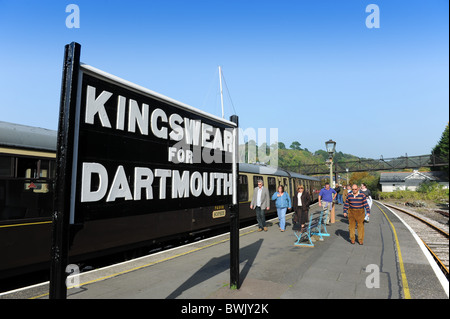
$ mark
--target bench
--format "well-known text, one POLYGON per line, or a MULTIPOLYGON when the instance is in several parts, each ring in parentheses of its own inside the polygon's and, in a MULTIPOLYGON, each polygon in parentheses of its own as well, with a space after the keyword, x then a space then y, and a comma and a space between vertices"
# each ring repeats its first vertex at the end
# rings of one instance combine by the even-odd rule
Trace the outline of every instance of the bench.
POLYGON ((330 236, 326 229, 326 221, 328 217, 330 211, 327 209, 324 217, 324 211, 321 211, 320 216, 320 218, 317 227, 316 226, 317 232, 316 232, 311 235, 317 235, 321 238, 318 239, 322 241, 324 236, 330 236), (324 231, 322 233, 322 227, 324 231))
POLYGON ((320 236, 319 240, 323 241, 323 236, 331 236, 327 232, 325 222, 327 218, 328 214, 328 209, 323 219, 324 212, 322 210, 320 213, 319 218, 313 218, 314 213, 310 214, 309 222, 302 228, 300 223, 295 224, 293 227, 294 234, 298 240, 293 245, 300 246, 314 247, 311 237, 315 235, 320 236), (306 243, 301 243, 302 237, 306 237, 307 241, 306 243), (322 227, 325 230, 322 233, 322 227))

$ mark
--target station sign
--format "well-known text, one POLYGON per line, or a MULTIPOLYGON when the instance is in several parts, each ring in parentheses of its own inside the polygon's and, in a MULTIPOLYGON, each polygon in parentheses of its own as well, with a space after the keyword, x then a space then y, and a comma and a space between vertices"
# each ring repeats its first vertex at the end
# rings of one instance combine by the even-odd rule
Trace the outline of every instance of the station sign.
POLYGON ((72 195, 70 222, 145 214, 168 211, 230 204, 233 191, 232 161, 234 148, 233 130, 237 124, 209 114, 87 65, 80 64, 78 76, 74 132, 72 195))
POLYGON ((67 297, 66 282, 69 248, 75 237, 75 233, 84 227, 86 221, 100 222, 105 219, 160 213, 163 221, 165 212, 174 212, 182 214, 196 208, 211 208, 212 219, 226 216, 226 208, 230 206, 230 248, 230 275, 233 283, 238 282, 239 264, 239 210, 237 200, 237 135, 238 117, 234 115, 231 122, 212 115, 80 62, 81 45, 73 42, 65 47, 58 132, 54 205, 52 220, 52 242, 49 292, 52 299, 67 297))

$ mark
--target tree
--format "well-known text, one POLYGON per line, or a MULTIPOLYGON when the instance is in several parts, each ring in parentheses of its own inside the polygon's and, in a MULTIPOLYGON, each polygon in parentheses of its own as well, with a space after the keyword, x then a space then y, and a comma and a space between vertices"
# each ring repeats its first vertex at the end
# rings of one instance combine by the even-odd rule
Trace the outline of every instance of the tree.
POLYGON ((324 161, 326 161, 329 157, 329 156, 328 152, 327 152, 323 150, 318 150, 313 154, 316 156, 320 158, 324 161))
POLYGON ((355 172, 351 174, 351 176, 349 182, 351 185, 354 184, 361 185, 361 183, 366 183, 367 187, 371 192, 373 198, 376 198, 378 193, 378 187, 380 176, 381 175, 377 172, 355 172))
POLYGON ((301 150, 300 146, 302 145, 297 141, 295 141, 291 143, 290 148, 294 150, 301 150))
POLYGON ((278 149, 286 149, 286 147, 284 143, 282 142, 278 142, 278 149))
MULTIPOLYGON (((449 160, 449 125, 447 124, 445 129, 441 136, 440 140, 437 144, 432 150, 432 152, 436 157, 446 161, 447 163, 449 160)), ((447 175, 449 172, 449 166, 445 166, 440 169, 447 172, 447 175)))

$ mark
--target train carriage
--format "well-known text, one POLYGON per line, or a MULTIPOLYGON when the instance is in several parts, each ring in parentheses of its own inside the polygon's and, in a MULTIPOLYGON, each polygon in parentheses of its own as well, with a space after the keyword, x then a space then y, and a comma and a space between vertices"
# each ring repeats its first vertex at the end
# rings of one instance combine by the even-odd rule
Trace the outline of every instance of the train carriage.
MULTIPOLYGON (((279 185, 283 185, 287 186, 289 183, 289 175, 286 171, 276 168, 268 166, 242 163, 239 166, 240 175, 239 173, 239 192, 240 214, 241 218, 254 218, 255 214, 254 211, 250 210, 250 204, 253 196, 253 192, 257 185, 257 180, 263 180, 264 186, 268 188, 270 196, 271 195, 276 192, 279 185)), ((268 216, 276 211, 275 205, 273 201, 271 201, 270 208, 266 213, 268 216)))
POLYGON ((309 176, 291 172, 290 175, 291 175, 291 179, 293 183, 293 189, 296 190, 299 185, 303 185, 308 192, 310 193, 312 201, 314 201, 318 200, 318 195, 320 192, 321 187, 320 180, 316 178, 313 178, 309 176))
POLYGON ((56 132, 49 130, 8 123, 0 122, 0 260, 0 278, 32 271, 48 267, 49 263, 51 236, 51 216, 53 204, 53 188, 52 184, 54 179, 56 150, 56 132))
MULTIPOLYGON (((8 123, 0 122, 0 279, 49 268, 50 262, 51 231, 56 153, 56 132, 49 130, 8 123)), ((148 247, 156 243, 170 239, 184 238, 214 229, 229 227, 229 208, 220 205, 145 214, 141 215, 110 218, 103 220, 87 221, 80 229, 76 229, 76 236, 72 236, 69 261, 75 263, 88 259, 142 247, 148 247)), ((258 179, 262 179, 271 196, 282 184, 292 198, 298 184, 304 184, 316 200, 321 181, 315 178, 263 165, 248 164, 240 163, 239 168, 239 177, 238 194, 241 221, 255 220, 255 213, 250 208, 250 202, 258 179)), ((267 215, 277 213, 273 200, 267 215)))

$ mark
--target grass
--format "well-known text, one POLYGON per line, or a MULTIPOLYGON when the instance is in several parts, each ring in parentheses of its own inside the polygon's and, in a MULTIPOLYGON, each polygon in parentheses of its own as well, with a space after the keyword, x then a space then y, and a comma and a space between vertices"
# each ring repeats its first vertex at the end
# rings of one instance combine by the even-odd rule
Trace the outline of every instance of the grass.
POLYGON ((392 192, 379 192, 377 197, 381 200, 386 199, 390 199, 412 201, 432 201, 436 203, 449 202, 449 190, 444 188, 436 182, 427 182, 421 184, 417 191, 405 190, 399 190, 392 192))

